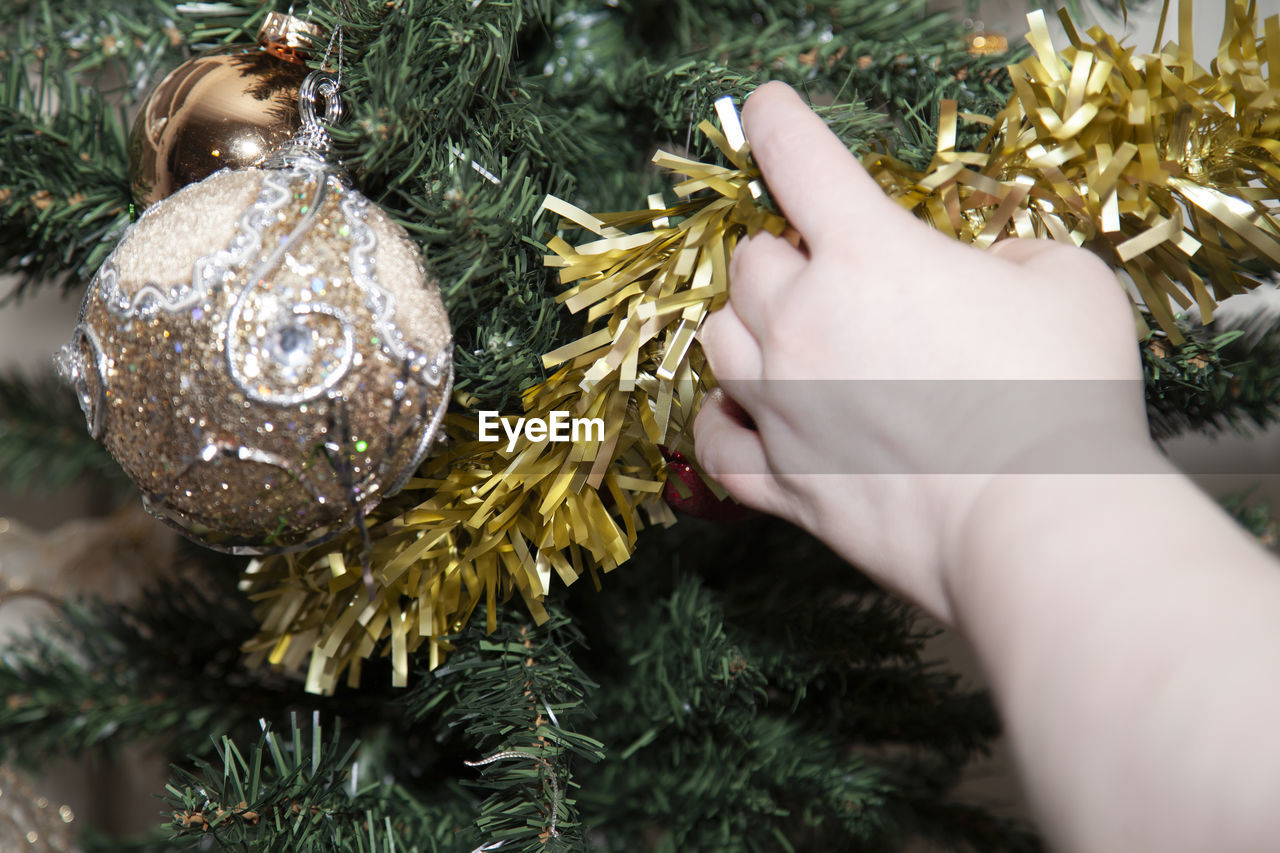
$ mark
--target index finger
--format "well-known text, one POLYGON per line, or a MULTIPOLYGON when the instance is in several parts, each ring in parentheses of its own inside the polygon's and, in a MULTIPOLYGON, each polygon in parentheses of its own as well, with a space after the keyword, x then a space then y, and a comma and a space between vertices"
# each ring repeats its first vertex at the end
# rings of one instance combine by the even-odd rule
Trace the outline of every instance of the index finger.
POLYGON ((752 151, 775 201, 811 247, 823 243, 866 239, 883 248, 886 237, 900 239, 904 223, 921 224, 887 195, 845 146, 789 85, 770 81, 750 94, 743 109, 743 124, 752 151))

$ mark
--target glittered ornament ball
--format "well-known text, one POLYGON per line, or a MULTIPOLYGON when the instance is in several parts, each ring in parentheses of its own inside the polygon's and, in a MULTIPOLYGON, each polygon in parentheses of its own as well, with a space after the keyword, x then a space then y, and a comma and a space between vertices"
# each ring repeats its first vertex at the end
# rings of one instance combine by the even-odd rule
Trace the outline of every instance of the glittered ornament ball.
POLYGON ((299 128, 298 91, 309 70, 302 60, 306 47, 319 37, 319 28, 295 17, 270 12, 258 35, 258 45, 237 45, 208 52, 188 60, 168 74, 147 97, 134 123, 129 144, 131 186, 136 203, 143 208, 224 168, 241 168, 256 165, 287 143, 299 128))
POLYGON ((243 553, 263 553, 316 543, 345 529, 408 479, 427 452, 442 418, 452 382, 451 335, 437 286, 426 274, 418 249, 401 229, 320 159, 286 156, 274 167, 222 171, 148 208, 104 264, 87 293, 73 341, 61 354, 60 367, 76 388, 91 432, 103 442, 142 491, 148 508, 203 544, 243 553))
POLYGON ((759 512, 737 502, 731 498, 718 496, 684 455, 678 451, 662 448, 662 453, 667 462, 667 479, 663 489, 663 499, 670 507, 693 517, 715 521, 736 521, 760 516, 759 512))

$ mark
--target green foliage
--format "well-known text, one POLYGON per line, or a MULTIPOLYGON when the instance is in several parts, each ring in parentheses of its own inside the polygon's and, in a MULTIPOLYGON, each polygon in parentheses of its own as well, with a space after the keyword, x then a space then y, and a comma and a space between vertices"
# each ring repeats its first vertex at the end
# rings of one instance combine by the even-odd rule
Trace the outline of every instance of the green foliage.
POLYGON ((1220 497, 1218 502, 1230 515, 1266 547, 1274 547, 1277 542, 1277 523, 1270 500, 1250 501, 1254 488, 1250 488, 1220 497))
POLYGON ((1175 348, 1162 336, 1154 334, 1143 346, 1142 353, 1149 419, 1154 437, 1162 440, 1190 430, 1214 432, 1229 429, 1245 432, 1252 427, 1264 428, 1280 419, 1280 317, 1264 316, 1236 321, 1236 326, 1218 321, 1212 329, 1180 320, 1180 329, 1187 341, 1175 348))
POLYGON ((880 837, 891 788, 880 771, 827 735, 823 728, 811 729, 790 715, 767 713, 770 686, 763 672, 728 633, 719 601, 696 583, 684 579, 668 598, 636 607, 613 638, 627 666, 603 685, 601 727, 618 751, 584 792, 614 850, 634 849, 635 838, 650 834, 660 839, 653 849, 742 851, 792 849, 796 839, 810 835, 840 846, 880 837))
POLYGON ((121 3, 55 3, 50 0, 21 0, 0 7, 0 61, 5 67, 0 85, 0 271, 20 274, 17 295, 32 286, 61 282, 66 289, 87 282, 121 236, 131 217, 127 152, 127 111, 162 74, 196 51, 245 37, 267 11, 251 1, 180 4, 137 0, 121 3))
POLYGON ((228 716, 237 699, 231 691, 243 691, 239 701, 262 698, 250 688, 251 679, 238 665, 237 644, 253 630, 245 608, 205 578, 203 583, 166 585, 154 591, 155 605, 132 610, 114 609, 102 604, 67 602, 58 608, 58 619, 32 635, 9 643, 0 655, 0 756, 30 764, 50 755, 73 753, 139 741, 172 740, 190 749, 251 711, 228 716))
POLYGON ((594 646, 585 663, 601 682, 590 703, 597 719, 591 730, 609 749, 605 760, 581 772, 583 810, 596 824, 591 836, 606 850, 894 850, 912 833, 943 839, 949 849, 1008 850, 1035 849, 1026 831, 949 797, 966 763, 998 730, 988 698, 962 689, 957 678, 923 659, 932 630, 917 625, 914 611, 887 598, 822 546, 777 521, 717 526, 686 520, 669 532, 650 531, 630 572, 611 575, 602 594, 588 590, 574 601, 575 611, 589 611, 584 627, 594 646), (683 561, 699 567, 700 581, 678 571, 683 561))
POLYGON ((604 756, 602 743, 573 729, 587 717, 585 699, 595 686, 570 654, 583 638, 562 609, 553 606, 548 622, 537 628, 507 612, 494 633, 487 634, 483 618, 475 618, 460 639, 458 651, 434 673, 423 672, 405 700, 410 719, 461 728, 458 734, 476 755, 466 763, 480 768, 480 776, 467 785, 486 794, 475 819, 480 843, 504 842, 503 849, 530 851, 579 850, 584 844, 577 804, 574 759, 594 763, 604 756))
POLYGON ((317 713, 309 729, 294 724, 287 741, 268 727, 253 747, 244 752, 228 736, 219 739, 213 760, 199 760, 194 771, 177 769, 177 778, 167 786, 166 800, 177 842, 171 849, 205 847, 211 840, 219 849, 261 853, 317 853, 330 850, 357 853, 430 853, 459 849, 457 837, 462 797, 421 802, 402 786, 381 780, 360 785, 355 743, 343 743, 338 726, 326 741, 317 713))
POLYGON ((12 57, 4 88, 5 101, 0 104, 0 161, 5 173, 0 182, 0 271, 22 273, 17 293, 38 281, 63 280, 67 287, 87 279, 103 261, 127 224, 129 212, 125 128, 120 110, 110 107, 100 93, 78 87, 67 74, 47 74, 43 83, 32 82, 17 55, 12 57), (47 116, 55 92, 61 108, 47 116))
POLYGON ((80 849, 87 853, 170 853, 173 849, 173 841, 171 833, 166 830, 157 829, 141 837, 125 839, 118 838, 91 826, 85 826, 79 839, 80 849))
POLYGON ((84 476, 118 485, 124 482, 123 473, 103 447, 89 436, 73 391, 48 374, 30 380, 17 375, 0 376, 0 481, 7 489, 17 492, 28 490, 52 491, 63 488, 84 476))
MULTIPOLYGON (((916 169, 926 169, 936 150, 941 101, 954 100, 960 113, 994 116, 1004 107, 1009 96, 1009 83, 1005 67, 1030 51, 1026 46, 1016 47, 1008 53, 974 56, 958 45, 950 49, 923 55, 912 52, 887 53, 881 49, 862 55, 850 69, 850 84, 874 105, 881 106, 895 119, 890 132, 875 138, 878 148, 888 151, 916 169)), ((957 134, 957 150, 974 150, 989 128, 976 122, 960 121, 957 134)))

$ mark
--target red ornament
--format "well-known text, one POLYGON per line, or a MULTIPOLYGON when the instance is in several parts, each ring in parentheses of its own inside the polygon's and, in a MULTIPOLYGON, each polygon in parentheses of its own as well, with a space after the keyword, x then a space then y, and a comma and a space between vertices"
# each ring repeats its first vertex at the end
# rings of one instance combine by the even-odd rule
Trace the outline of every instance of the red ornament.
POLYGON ((662 447, 661 451, 668 464, 668 477, 664 486, 663 497, 667 504, 673 508, 694 517, 716 521, 733 521, 755 517, 761 513, 726 497, 720 499, 682 453, 662 447))

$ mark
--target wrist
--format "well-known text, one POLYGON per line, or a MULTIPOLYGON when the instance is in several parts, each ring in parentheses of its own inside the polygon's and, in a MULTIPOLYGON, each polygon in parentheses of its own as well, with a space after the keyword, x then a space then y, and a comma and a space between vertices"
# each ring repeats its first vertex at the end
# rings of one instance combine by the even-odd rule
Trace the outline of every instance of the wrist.
MULTIPOLYGON (((1259 660, 1274 658, 1277 641, 1273 617, 1280 585, 1274 564, 1242 529, 1141 437, 1118 441, 1111 446, 1133 455, 1124 473, 997 476, 986 482, 953 534, 945 578, 957 625, 972 643, 996 700, 1045 832, 1068 850, 1131 849, 1115 842, 1120 825, 1159 826, 1159 817, 1216 795, 1220 781, 1211 780, 1224 755, 1258 749, 1257 734, 1276 713, 1271 704, 1242 724, 1241 707, 1255 708, 1259 660), (1204 719, 1230 719, 1239 726, 1205 727, 1204 719)), ((1218 811, 1209 823, 1189 821, 1209 835, 1184 834, 1154 847, 1202 850, 1224 827, 1251 826, 1249 815, 1233 823, 1218 811)), ((1254 789, 1275 785, 1274 757, 1246 762, 1268 775, 1254 789)))
POLYGON ((993 597, 1002 598, 1036 571, 1035 550, 1056 547, 1064 538, 1082 535, 1098 522, 1119 523, 1144 493, 1168 483, 1151 475, 1180 475, 1143 430, 1119 429, 1113 420, 1089 425, 1077 425, 1025 448, 996 473, 971 479, 966 494, 943 525, 941 580, 950 620, 960 626, 982 617, 993 597))

